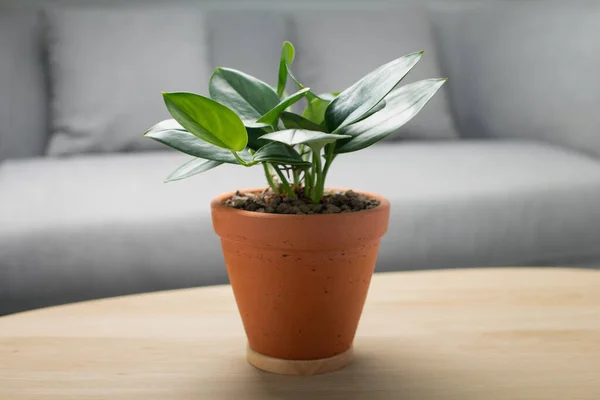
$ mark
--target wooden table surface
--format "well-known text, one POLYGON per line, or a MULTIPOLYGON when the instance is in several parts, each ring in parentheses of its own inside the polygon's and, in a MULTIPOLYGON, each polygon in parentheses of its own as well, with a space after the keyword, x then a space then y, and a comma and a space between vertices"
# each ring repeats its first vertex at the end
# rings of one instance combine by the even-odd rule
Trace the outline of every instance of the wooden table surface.
POLYGON ((341 371, 317 376, 281 376, 259 371, 245 362, 246 341, 229 285, 138 295, 43 309, 0 318, 0 399, 141 399, 244 399, 395 399, 439 400, 552 399, 563 400, 600 399, 600 272, 587 270, 547 269, 510 269, 456 270, 378 274, 374 278, 355 342, 356 359, 352 365, 341 371))

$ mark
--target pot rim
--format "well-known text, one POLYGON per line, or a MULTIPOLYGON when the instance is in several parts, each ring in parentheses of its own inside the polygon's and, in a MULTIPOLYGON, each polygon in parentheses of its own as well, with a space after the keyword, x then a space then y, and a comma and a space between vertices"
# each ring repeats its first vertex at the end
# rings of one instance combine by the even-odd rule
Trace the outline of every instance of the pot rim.
POLYGON ((370 209, 344 213, 326 214, 285 214, 263 213, 238 209, 222 204, 225 200, 233 196, 238 191, 243 193, 254 192, 262 192, 266 187, 260 187, 258 188, 249 188, 223 193, 215 197, 211 202, 211 209, 217 209, 221 212, 234 213, 247 217, 262 218, 266 218, 270 219, 275 218, 284 219, 329 218, 342 217, 346 218, 352 215, 365 215, 377 213, 390 208, 390 203, 388 199, 380 195, 366 191, 344 188, 333 187, 325 188, 325 191, 343 191, 352 190, 357 193, 366 195, 367 197, 377 199, 380 203, 378 206, 370 209))

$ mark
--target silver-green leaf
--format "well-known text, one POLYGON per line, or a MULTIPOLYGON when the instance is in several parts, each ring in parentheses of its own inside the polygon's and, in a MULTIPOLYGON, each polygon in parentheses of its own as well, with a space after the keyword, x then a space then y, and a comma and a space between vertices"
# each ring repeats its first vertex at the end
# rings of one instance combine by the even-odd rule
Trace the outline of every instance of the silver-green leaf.
POLYGON ((412 83, 395 90, 386 97, 386 107, 378 112, 363 120, 345 127, 340 131, 351 136, 350 139, 339 142, 335 149, 335 153, 345 153, 360 150, 377 142, 396 131, 415 116, 428 102, 444 83, 447 79, 429 79, 412 83))
POLYGON ((422 56, 422 52, 417 52, 406 55, 381 66, 365 76, 345 90, 330 103, 325 112, 325 120, 327 128, 331 132, 335 132, 346 126, 358 121, 381 101, 404 77, 416 64, 422 56))
POLYGON ((301 116, 291 112, 283 112, 280 114, 280 118, 285 128, 290 129, 304 129, 312 131, 317 131, 326 132, 326 128, 320 125, 318 125, 307 119, 301 116))
POLYGON ((224 163, 218 161, 208 160, 203 159, 199 158, 194 158, 179 167, 174 171, 166 178, 165 182, 170 182, 184 179, 198 174, 209 170, 219 166, 224 163))
POLYGON ((209 87, 209 91, 212 98, 218 102, 228 107, 236 113, 247 127, 260 127, 266 125, 256 121, 276 106, 280 101, 279 97, 274 89, 266 83, 252 76, 236 70, 227 68, 216 68, 210 80, 209 87))
POLYGON ((266 162, 274 164, 291 165, 306 166, 310 166, 311 162, 304 161, 298 152, 291 147, 279 142, 273 142, 267 144, 259 149, 254 155, 253 160, 256 162, 266 162))
POLYGON ((260 137, 262 139, 274 141, 286 144, 292 146, 299 144, 304 144, 313 145, 319 147, 329 143, 331 143, 341 139, 350 138, 349 135, 332 134, 321 132, 302 129, 287 129, 270 133, 269 133, 260 137))
MULTIPOLYGON (((185 130, 176 128, 179 124, 172 120, 166 120, 154 126, 143 135, 179 151, 195 157, 221 162, 233 164, 240 164, 230 151, 205 142, 185 130)), ((249 162, 251 158, 249 151, 245 150, 238 153, 240 157, 249 162)))

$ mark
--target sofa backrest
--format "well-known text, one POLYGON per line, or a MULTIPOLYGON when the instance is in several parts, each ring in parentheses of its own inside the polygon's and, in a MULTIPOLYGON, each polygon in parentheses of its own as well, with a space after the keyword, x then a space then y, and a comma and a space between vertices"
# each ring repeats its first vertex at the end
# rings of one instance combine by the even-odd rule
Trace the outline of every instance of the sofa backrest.
POLYGON ((40 12, 31 9, 0 8, 0 161, 7 158, 20 157, 31 157, 43 155, 48 135, 47 120, 47 110, 48 100, 45 76, 42 59, 44 55, 41 40, 42 21, 40 12))
MULTIPOLYGON (((282 9, 270 12, 242 10, 205 11, 205 33, 198 46, 206 46, 196 82, 205 88, 209 78, 205 71, 219 65, 241 69, 273 83, 282 40, 292 40, 297 46, 296 74, 316 91, 340 90, 388 59, 418 49, 426 50, 423 60, 408 77, 407 81, 433 76, 449 76, 447 87, 401 132, 411 137, 451 138, 455 136, 453 115, 463 137, 527 138, 545 140, 600 156, 600 115, 597 111, 600 100, 600 36, 597 32, 600 15, 600 4, 595 2, 569 2, 535 1, 527 2, 469 0, 465 1, 435 1, 424 9, 421 2, 402 1, 388 9, 343 11, 329 10, 302 11, 282 9)), ((57 109, 57 86, 52 61, 46 70, 43 44, 48 41, 47 23, 37 10, 28 8, 20 10, 0 9, 0 160, 11 157, 31 157, 45 154, 49 130, 57 131, 58 114, 75 127, 95 123, 84 115, 71 115, 69 110, 57 109)), ((121 119, 134 118, 126 113, 107 113, 101 121, 107 127, 118 126, 121 119)), ((137 96, 133 90, 123 100, 142 109, 149 96, 137 96)), ((119 68, 127 59, 112 59, 109 55, 102 59, 105 68, 119 68)), ((119 89, 118 81, 100 82, 96 86, 98 90, 119 89)), ((152 74, 123 76, 144 87, 143 79, 152 79, 152 74)), ((142 131, 148 127, 145 121, 132 121, 129 130, 142 131)), ((135 145, 121 148, 95 149, 99 151, 136 150, 135 145)), ((67 92, 75 107, 82 93, 67 92)), ((48 48, 50 61, 57 54, 53 48, 48 48)), ((90 70, 89 80, 99 79, 90 70)), ((95 98, 104 99, 101 92, 95 98)))
POLYGON ((468 137, 522 138, 547 141, 586 152, 600 157, 600 1, 470 1, 438 1, 430 6, 430 15, 442 64, 450 77, 449 86, 454 109, 462 134, 468 137))

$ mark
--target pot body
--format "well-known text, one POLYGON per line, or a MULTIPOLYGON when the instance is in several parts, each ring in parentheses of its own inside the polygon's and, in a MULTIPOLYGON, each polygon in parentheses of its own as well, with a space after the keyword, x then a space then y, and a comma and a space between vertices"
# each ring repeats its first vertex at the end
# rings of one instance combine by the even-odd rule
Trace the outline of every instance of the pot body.
POLYGON ((377 198, 380 202, 379 207, 358 212, 324 215, 281 215, 251 212, 235 209, 222 204, 233 192, 216 197, 211 204, 214 229, 220 237, 228 274, 251 349, 260 354, 277 359, 294 360, 313 360, 333 357, 347 351, 351 348, 377 259, 380 239, 387 230, 390 208, 389 201, 376 195, 365 193, 369 198, 377 198))

